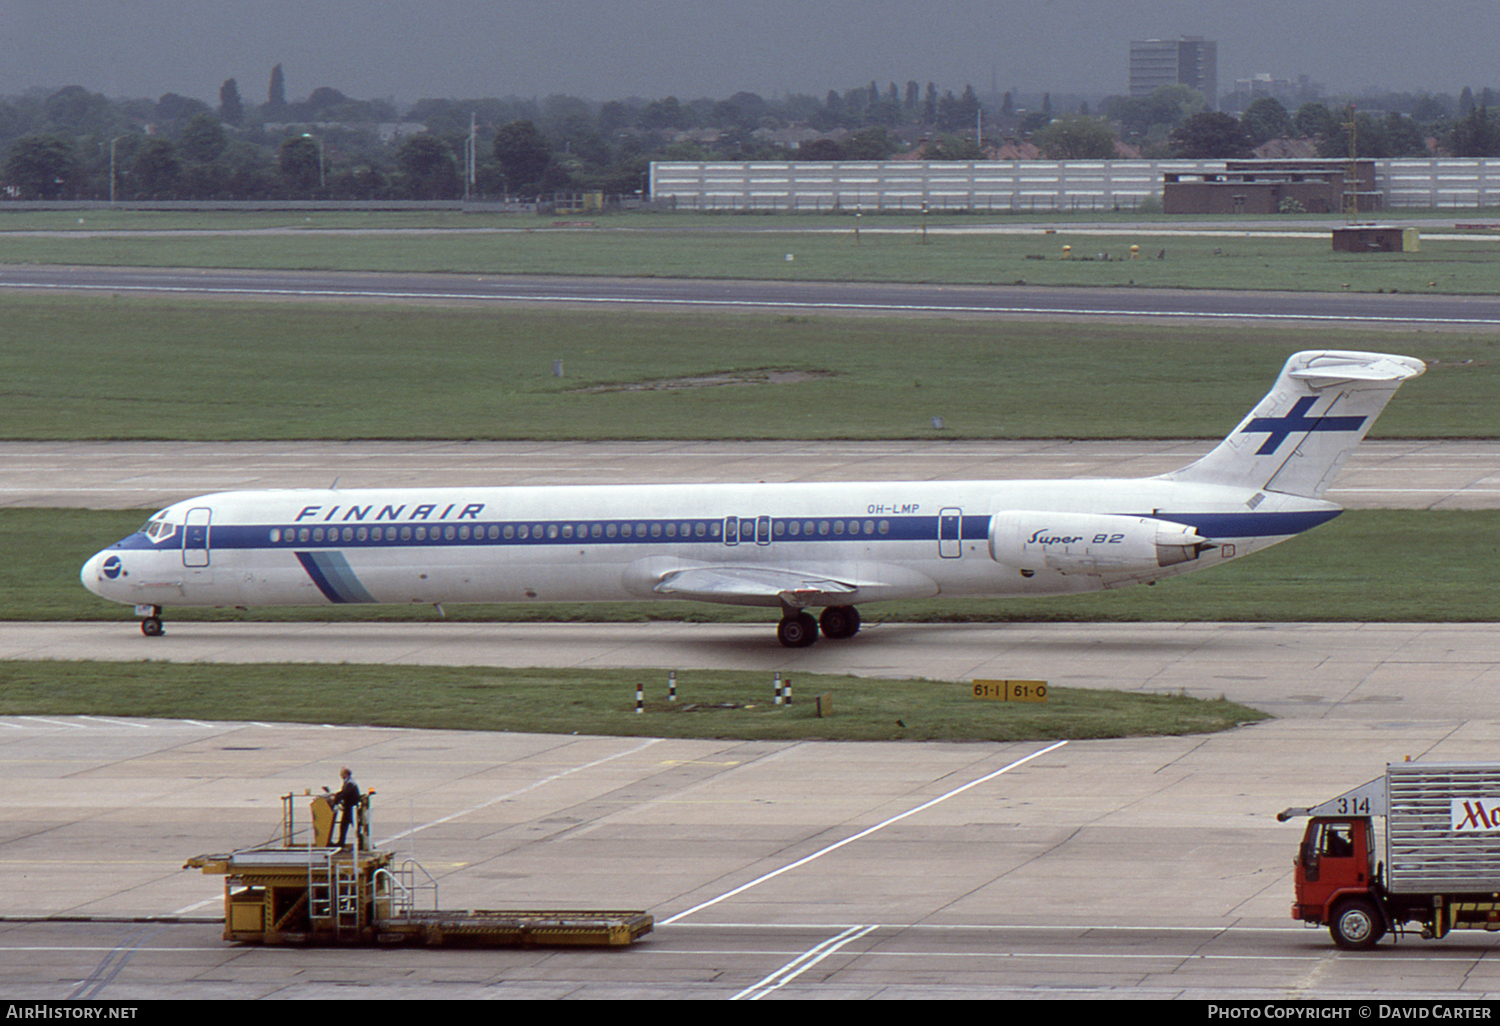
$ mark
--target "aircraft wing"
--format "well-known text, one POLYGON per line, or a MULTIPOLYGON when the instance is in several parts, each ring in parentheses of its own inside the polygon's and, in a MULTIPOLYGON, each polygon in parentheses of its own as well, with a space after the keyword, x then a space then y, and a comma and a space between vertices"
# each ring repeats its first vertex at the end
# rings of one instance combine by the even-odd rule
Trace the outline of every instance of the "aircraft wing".
POLYGON ((859 588, 857 584, 783 568, 715 566, 684 569, 668 573, 653 589, 656 593, 671 597, 740 605, 772 605, 785 604, 791 606, 846 604, 859 588))

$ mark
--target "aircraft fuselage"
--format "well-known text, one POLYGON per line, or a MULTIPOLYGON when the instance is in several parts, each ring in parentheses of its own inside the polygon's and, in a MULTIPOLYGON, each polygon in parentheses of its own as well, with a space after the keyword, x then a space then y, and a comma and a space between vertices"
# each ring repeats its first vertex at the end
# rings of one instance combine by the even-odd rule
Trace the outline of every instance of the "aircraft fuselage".
MULTIPOLYGON (((229 492, 195 498, 165 509, 143 530, 96 554, 83 568, 82 580, 91 591, 113 601, 160 606, 319 605, 353 603, 574 602, 675 598, 658 588, 666 574, 690 568, 795 566, 801 575, 853 582, 846 604, 902 597, 1056 595, 1153 580, 1257 550, 1332 517, 1339 507, 1323 501, 1280 495, 1249 508, 1253 490, 1133 479, 1099 480, 739 485, 668 485, 229 492), (1210 554, 1170 565, 1089 572, 1022 566, 991 550, 991 518, 1006 510, 1044 510, 1037 527, 1041 544, 1089 541, 1067 531, 1066 513, 1151 518, 1192 527, 1217 544, 1210 554)), ((734 604, 780 606, 784 600, 770 594, 733 596, 734 604)))

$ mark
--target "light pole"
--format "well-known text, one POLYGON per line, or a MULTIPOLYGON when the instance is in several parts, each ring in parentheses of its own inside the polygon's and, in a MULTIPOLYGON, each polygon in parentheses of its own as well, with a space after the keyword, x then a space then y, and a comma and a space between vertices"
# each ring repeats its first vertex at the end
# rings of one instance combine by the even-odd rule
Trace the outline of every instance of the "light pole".
POLYGON ((324 156, 324 146, 320 138, 310 133, 304 132, 301 137, 313 140, 318 148, 319 156, 320 190, 326 187, 324 156))
POLYGON ((465 144, 466 171, 465 190, 464 200, 470 202, 476 181, 477 114, 471 111, 471 122, 470 131, 465 144))
POLYGON ((127 136, 123 135, 114 138, 110 142, 110 203, 113 207, 116 201, 116 143, 127 136))

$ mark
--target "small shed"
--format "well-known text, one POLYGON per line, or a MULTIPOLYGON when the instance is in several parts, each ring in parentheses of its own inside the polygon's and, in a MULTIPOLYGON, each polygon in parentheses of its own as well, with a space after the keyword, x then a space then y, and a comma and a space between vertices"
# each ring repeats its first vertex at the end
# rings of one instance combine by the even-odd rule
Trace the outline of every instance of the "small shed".
POLYGON ((1416 228, 1373 224, 1358 224, 1334 228, 1332 232, 1332 249, 1337 252, 1365 253, 1372 252, 1416 252, 1420 250, 1419 233, 1416 228))

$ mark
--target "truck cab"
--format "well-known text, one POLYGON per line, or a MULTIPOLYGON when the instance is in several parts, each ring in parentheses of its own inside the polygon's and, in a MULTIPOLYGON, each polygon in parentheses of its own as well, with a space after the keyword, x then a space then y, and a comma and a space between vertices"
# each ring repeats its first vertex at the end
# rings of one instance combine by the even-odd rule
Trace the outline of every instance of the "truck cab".
POLYGON ((1295 860, 1295 900, 1291 916, 1315 926, 1327 923, 1336 945, 1352 948, 1371 948, 1388 930, 1378 893, 1380 868, 1376 860, 1373 824, 1369 817, 1314 817, 1309 820, 1295 860))

